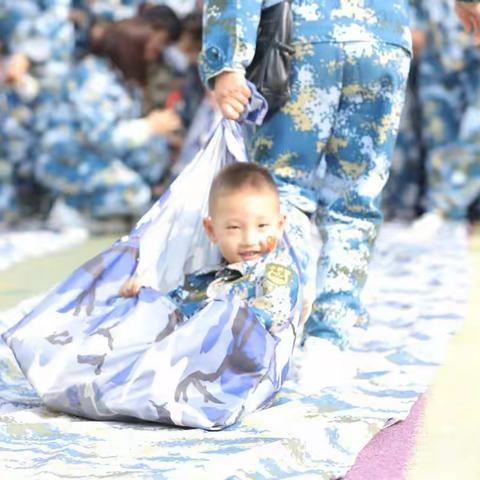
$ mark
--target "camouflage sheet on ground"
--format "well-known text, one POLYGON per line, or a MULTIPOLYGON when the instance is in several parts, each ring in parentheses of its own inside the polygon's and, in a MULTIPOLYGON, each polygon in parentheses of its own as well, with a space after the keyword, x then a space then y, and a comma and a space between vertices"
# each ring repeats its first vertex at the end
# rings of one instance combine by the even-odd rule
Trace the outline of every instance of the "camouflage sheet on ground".
MULTIPOLYGON (((394 419, 404 419, 419 394, 425 391, 439 365, 443 363, 449 338, 460 328, 466 312, 468 291, 468 256, 467 235, 463 228, 446 225, 434 241, 408 242, 405 226, 388 223, 383 229, 365 296, 373 319, 368 330, 356 329, 353 347, 359 373, 350 386, 326 389, 316 395, 302 395, 292 381, 288 382, 272 407, 249 416, 239 424, 219 432, 165 427, 146 423, 94 422, 51 412, 45 409, 19 370, 10 352, 4 344, 0 344, 0 470, 7 479, 104 479, 108 478, 147 479, 272 479, 293 478, 332 479, 344 475, 363 446, 382 428, 394 419)), ((37 299, 32 299, 0 315, 0 331, 12 325, 37 299)))

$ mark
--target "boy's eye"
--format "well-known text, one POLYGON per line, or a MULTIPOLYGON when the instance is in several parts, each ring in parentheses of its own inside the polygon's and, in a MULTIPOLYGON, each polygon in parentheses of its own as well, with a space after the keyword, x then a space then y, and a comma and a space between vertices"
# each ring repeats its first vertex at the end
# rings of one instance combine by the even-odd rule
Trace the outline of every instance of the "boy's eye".
POLYGON ((265 228, 269 226, 271 226, 267 223, 261 223, 260 225, 259 223, 259 228, 265 228))
POLYGON ((227 226, 227 230, 236 230, 240 227, 233 225, 229 226, 227 226))

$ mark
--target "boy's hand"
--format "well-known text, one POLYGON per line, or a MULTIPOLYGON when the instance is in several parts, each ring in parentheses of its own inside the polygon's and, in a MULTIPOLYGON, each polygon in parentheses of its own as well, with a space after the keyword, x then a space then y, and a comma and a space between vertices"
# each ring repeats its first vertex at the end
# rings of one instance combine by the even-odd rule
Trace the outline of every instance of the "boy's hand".
POLYGON ((125 297, 132 297, 137 296, 139 292, 142 285, 138 277, 131 277, 124 283, 120 289, 119 294, 120 296, 125 297))
POLYGON ((457 2, 455 7, 457 14, 462 22, 465 28, 468 33, 473 33, 475 46, 480 46, 480 3, 473 3, 457 2))
POLYGON ((244 74, 239 72, 224 72, 215 77, 214 89, 213 91, 215 99, 224 117, 231 120, 238 120, 248 104, 251 96, 251 92, 247 85, 244 74))

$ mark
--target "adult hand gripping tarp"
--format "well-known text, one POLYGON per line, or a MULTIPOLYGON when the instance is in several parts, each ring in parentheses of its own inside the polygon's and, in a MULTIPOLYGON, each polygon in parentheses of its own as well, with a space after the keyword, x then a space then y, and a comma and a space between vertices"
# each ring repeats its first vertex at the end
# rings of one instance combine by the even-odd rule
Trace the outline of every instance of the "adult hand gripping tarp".
MULTIPOLYGON (((53 409, 92 419, 107 420, 134 418, 161 423, 216 430, 233 424, 244 415, 268 405, 280 389, 286 375, 302 307, 301 288, 287 326, 274 334, 267 331, 244 302, 232 295, 212 299, 205 307, 186 321, 180 321, 174 305, 164 294, 182 283, 185 274, 218 262, 220 253, 211 246, 203 231, 201 220, 207 213, 208 192, 214 175, 227 163, 247 160, 240 125, 223 119, 214 129, 210 140, 205 147, 131 232, 105 251, 83 265, 45 297, 37 307, 2 336, 13 352, 20 367, 47 406, 53 409), (120 287, 134 273, 141 274, 148 284, 134 299, 118 296, 120 287)), ((301 267, 289 240, 288 230, 280 244, 291 252, 292 264, 302 279, 301 267)), ((265 108, 250 108, 246 121, 261 120, 265 108)), ((254 96, 253 105, 263 102, 254 96)))

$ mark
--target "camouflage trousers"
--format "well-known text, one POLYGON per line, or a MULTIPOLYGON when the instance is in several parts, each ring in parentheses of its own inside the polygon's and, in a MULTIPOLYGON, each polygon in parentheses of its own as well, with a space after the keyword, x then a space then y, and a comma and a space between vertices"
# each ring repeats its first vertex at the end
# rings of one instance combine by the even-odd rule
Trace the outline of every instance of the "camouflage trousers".
POLYGON ((439 212, 448 218, 462 220, 466 218, 470 204, 480 195, 480 143, 460 141, 432 151, 431 155, 430 174, 431 179, 428 200, 429 210, 439 212))
MULTIPOLYGON (((419 213, 420 207, 427 210, 437 209, 435 198, 443 187, 438 182, 441 178, 437 169, 441 168, 452 173, 453 164, 440 167, 438 163, 442 154, 436 154, 438 150, 457 142, 462 119, 477 90, 479 67, 478 58, 472 57, 462 70, 447 72, 435 55, 421 55, 419 65, 411 72, 410 87, 407 91, 407 99, 403 113, 390 176, 384 195, 383 206, 386 216, 412 219, 419 213)), ((445 185, 447 189, 454 186, 445 185)), ((445 161, 451 161, 446 156, 445 161)))
POLYGON ((0 158, 0 223, 9 219, 15 209, 16 203, 16 199, 15 190, 12 184, 13 182, 11 166, 5 158, 0 158))
POLYGON ((456 190, 454 177, 459 179, 462 175, 464 159, 470 155, 461 146, 462 152, 458 160, 452 157, 457 148, 455 145, 459 142, 462 121, 469 106, 476 98, 478 89, 478 80, 480 72, 480 63, 476 55, 472 57, 462 70, 447 75, 435 69, 436 63, 425 61, 420 72, 419 83, 419 99, 421 103, 422 117, 422 141, 425 151, 425 193, 422 206, 428 211, 443 209, 438 204, 442 195, 441 191, 445 189, 445 197, 449 197, 451 193, 456 190), (441 160, 450 163, 445 165, 440 165, 441 160), (447 172, 452 178, 448 181, 446 177, 447 172), (458 175, 454 175, 458 167, 458 175))
POLYGON ((42 141, 42 153, 38 159, 35 172, 36 178, 44 187, 48 188, 55 194, 64 197, 67 204, 79 210, 84 211, 95 217, 103 217, 121 215, 140 215, 148 208, 151 198, 150 184, 159 179, 168 165, 169 159, 165 142, 154 140, 147 145, 124 156, 117 156, 112 152, 110 159, 106 154, 100 154, 88 146, 84 146, 71 137, 71 131, 58 129, 47 132, 42 141))
POLYGON ((393 219, 412 220, 419 215, 420 208, 420 199, 423 191, 424 177, 424 160, 423 156, 424 150, 421 137, 422 129, 421 111, 416 80, 416 68, 411 68, 404 107, 401 118, 398 136, 392 159, 392 164, 388 181, 382 195, 382 209, 386 219, 393 219))
POLYGON ((11 87, 1 84, 0 89, 0 220, 12 220, 19 216, 18 205, 18 179, 29 180, 34 157, 36 137, 33 132, 33 109, 32 102, 22 100, 11 87))
POLYGON ((317 281, 317 294, 312 313, 306 324, 306 334, 328 338, 340 345, 346 344, 351 327, 362 323, 367 316, 359 298, 367 276, 369 259, 382 217, 379 207, 381 192, 386 182, 403 104, 411 55, 406 50, 392 45, 363 42, 339 43, 297 44, 293 63, 291 99, 250 135, 249 149, 253 160, 269 168, 282 192, 297 207, 313 215, 321 234, 322 244, 319 254, 317 281))

